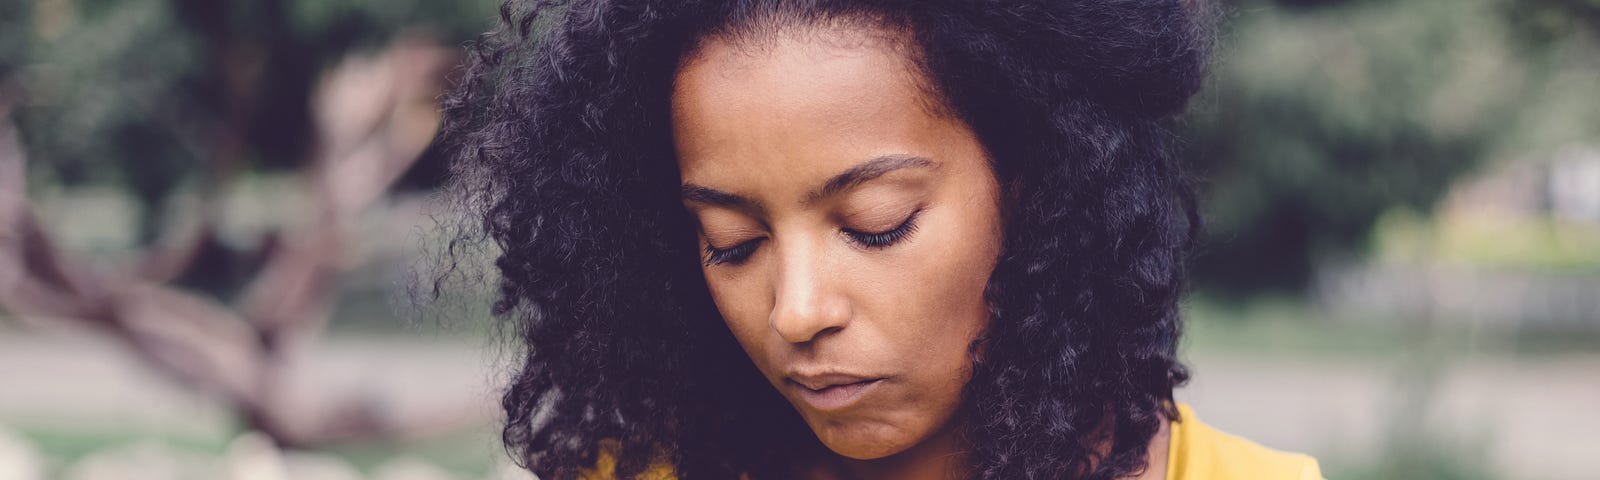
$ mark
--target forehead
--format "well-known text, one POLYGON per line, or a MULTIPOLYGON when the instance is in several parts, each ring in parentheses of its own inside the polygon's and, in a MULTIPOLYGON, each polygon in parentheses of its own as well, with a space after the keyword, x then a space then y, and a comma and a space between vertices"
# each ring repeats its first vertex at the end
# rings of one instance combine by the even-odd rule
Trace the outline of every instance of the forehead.
POLYGON ((686 59, 675 78, 672 100, 672 124, 683 181, 718 188, 762 191, 737 193, 767 193, 778 184, 811 182, 872 157, 901 154, 931 156, 948 135, 951 121, 936 112, 924 80, 902 44, 888 39, 884 33, 841 27, 785 31, 755 42, 711 38, 686 59))

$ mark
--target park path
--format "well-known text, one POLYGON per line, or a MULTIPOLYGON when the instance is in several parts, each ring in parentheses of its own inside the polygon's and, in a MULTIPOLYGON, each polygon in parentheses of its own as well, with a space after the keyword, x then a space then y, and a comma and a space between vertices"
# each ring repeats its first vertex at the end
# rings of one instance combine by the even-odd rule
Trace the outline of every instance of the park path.
MULTIPOLYGON (((1419 380, 1389 358, 1202 351, 1186 355, 1194 380, 1177 394, 1207 423, 1278 449, 1311 453, 1330 464, 1361 464, 1383 455, 1394 429, 1408 410, 1427 412, 1416 422, 1428 437, 1464 454, 1481 455, 1483 462, 1506 478, 1554 480, 1592 478, 1593 459, 1600 453, 1600 354, 1468 358, 1440 366, 1431 380, 1419 380)), ((102 429, 120 432, 142 432, 161 437, 227 438, 231 422, 226 411, 213 401, 177 387, 144 368, 115 345, 90 336, 68 332, 46 333, 0 330, 0 424, 27 429, 102 429)), ((391 334, 359 337, 332 336, 313 348, 300 368, 304 391, 320 394, 363 391, 374 401, 395 412, 460 411, 481 425, 494 422, 496 386, 504 375, 503 357, 484 340, 445 336, 391 334)))
POLYGON ((1385 455, 1395 431, 1409 429, 1449 458, 1459 458, 1464 464, 1488 466, 1501 478, 1530 479, 1594 479, 1594 459, 1600 455, 1600 356, 1594 353, 1557 356, 1466 358, 1439 366, 1432 378, 1423 378, 1390 358, 1310 358, 1238 353, 1209 353, 1188 358, 1194 374, 1190 385, 1178 391, 1178 399, 1194 406, 1197 415, 1211 425, 1279 449, 1310 453, 1328 463, 1363 464, 1385 455))

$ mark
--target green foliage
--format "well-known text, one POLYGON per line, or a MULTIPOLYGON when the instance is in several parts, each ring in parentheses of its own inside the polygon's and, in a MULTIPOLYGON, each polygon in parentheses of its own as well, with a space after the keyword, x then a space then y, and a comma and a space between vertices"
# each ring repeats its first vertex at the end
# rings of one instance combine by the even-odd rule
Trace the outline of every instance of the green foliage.
POLYGON ((1600 273, 1600 226, 1546 219, 1502 219, 1498 221, 1470 221, 1445 217, 1430 219, 1398 209, 1381 216, 1374 231, 1374 256, 1379 260, 1400 263, 1436 262, 1494 270, 1527 271, 1579 275, 1600 273))
MULTIPOLYGON (((1211 85, 1199 98, 1184 131, 1201 184, 1209 234, 1196 261, 1199 285, 1220 294, 1295 289, 1303 285, 1316 264, 1326 258, 1367 253, 1371 230, 1382 213, 1398 208, 1427 212, 1454 179, 1484 165, 1527 157, 1560 145, 1600 137, 1600 100, 1594 96, 1600 25, 1600 0, 1238 0, 1231 3, 1211 85)), ((43 0, 0 2, 0 95, 21 97, 16 118, 41 181, 117 185, 142 205, 140 241, 153 241, 169 196, 184 188, 207 189, 236 173, 299 167, 309 147, 309 95, 321 72, 348 54, 377 47, 402 32, 430 32, 447 44, 461 44, 493 24, 497 1, 437 2, 418 0, 293 0, 282 2, 199 0, 43 0)), ((418 168, 438 169, 437 161, 424 161, 418 168)))
MULTIPOLYGON (((103 7, 92 17, 46 27, 38 32, 49 40, 31 43, 19 56, 29 60, 21 82, 26 103, 18 118, 34 161, 68 183, 98 182, 122 184, 142 202, 157 202, 191 171, 196 170, 197 152, 185 147, 201 132, 186 132, 179 119, 204 114, 190 99, 190 89, 202 79, 193 37, 175 26, 168 4, 151 0, 132 0, 103 7)), ((42 4, 57 10, 60 5, 42 4)))
MULTIPOLYGON (((32 29, 19 28, 11 22, 0 22, 0 25, 4 25, 8 28, 0 28, 0 80, 9 77, 12 70, 20 66, 22 52, 26 47, 32 29)), ((29 18, 34 15, 32 2, 8 1, 0 3, 0 19, 18 19, 29 18)))
POLYGON ((1576 35, 1594 35, 1600 32, 1600 0, 1524 0, 1503 5, 1503 11, 1513 27, 1531 48, 1547 48, 1561 43, 1567 38, 1576 35))
POLYGON ((122 186, 143 206, 142 239, 150 242, 161 223, 166 199, 189 181, 204 189, 226 188, 218 183, 237 172, 297 167, 310 149, 310 94, 322 71, 352 52, 377 46, 402 33, 430 33, 448 45, 459 44, 494 22, 494 1, 446 2, 351 0, 298 0, 287 2, 192 0, 42 0, 38 2, 5 2, 0 8, 0 84, 14 85, 2 92, 22 97, 16 117, 36 173, 65 184, 110 184, 122 186))
POLYGON ((1581 58, 1596 51, 1581 30, 1554 31, 1542 45, 1534 46, 1507 0, 1410 0, 1406 1, 1335 2, 1315 8, 1282 8, 1256 2, 1241 2, 1226 26, 1212 85, 1200 97, 1187 125, 1190 151, 1200 177, 1209 235, 1196 262, 1201 287, 1221 293, 1300 289, 1321 260, 1364 252, 1372 225, 1382 213, 1398 206, 1427 212, 1455 178, 1487 162, 1535 154, 1596 132, 1571 120, 1589 118, 1600 102, 1593 94, 1573 95, 1595 66, 1581 58))

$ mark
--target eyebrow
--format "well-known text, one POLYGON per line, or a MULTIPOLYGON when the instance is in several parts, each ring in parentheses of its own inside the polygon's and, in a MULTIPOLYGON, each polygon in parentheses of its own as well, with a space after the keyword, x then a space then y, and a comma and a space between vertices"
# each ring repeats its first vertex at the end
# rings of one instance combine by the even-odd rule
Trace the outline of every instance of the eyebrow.
MULTIPOLYGON (((880 156, 861 163, 835 175, 829 179, 820 187, 807 194, 803 203, 811 204, 897 170, 912 168, 937 168, 937 163, 925 157, 895 154, 880 156)), ((761 204, 757 201, 735 194, 691 183, 684 183, 680 189, 683 200, 717 206, 761 209, 761 204)))

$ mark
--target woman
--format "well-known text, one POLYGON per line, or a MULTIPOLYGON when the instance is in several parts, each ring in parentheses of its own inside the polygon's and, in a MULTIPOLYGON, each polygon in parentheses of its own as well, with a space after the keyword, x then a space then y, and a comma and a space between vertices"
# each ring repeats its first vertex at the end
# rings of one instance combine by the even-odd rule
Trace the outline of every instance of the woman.
POLYGON ((540 478, 985 478, 1320 478, 1308 457, 1277 453, 1209 429, 1173 401, 1172 389, 1188 377, 1176 358, 1184 257, 1199 222, 1165 126, 1201 84, 1209 38, 1198 6, 1178 0, 1120 1, 876 0, 592 0, 511 2, 503 7, 503 28, 483 37, 458 89, 447 99, 444 138, 457 154, 456 187, 501 251, 498 313, 513 319, 527 350, 505 399, 504 442, 540 478))

